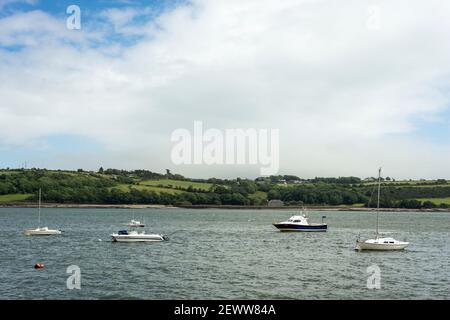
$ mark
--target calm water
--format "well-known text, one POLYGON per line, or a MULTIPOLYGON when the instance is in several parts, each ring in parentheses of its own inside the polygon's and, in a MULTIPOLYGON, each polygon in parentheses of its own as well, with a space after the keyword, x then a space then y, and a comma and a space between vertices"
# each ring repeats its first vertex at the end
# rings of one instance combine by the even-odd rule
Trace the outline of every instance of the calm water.
POLYGON ((37 209, 0 209, 0 298, 7 299, 229 299, 450 299, 450 213, 380 213, 380 228, 384 231, 399 231, 395 235, 399 240, 406 239, 412 243, 405 252, 353 252, 355 238, 359 232, 371 234, 376 215, 364 212, 310 212, 311 220, 320 221, 321 215, 326 215, 329 228, 328 233, 280 233, 270 224, 274 221, 289 217, 294 211, 149 209, 135 210, 135 218, 145 217, 148 231, 168 233, 171 241, 161 243, 111 243, 108 235, 133 217, 130 209, 44 209, 42 217, 45 225, 61 228, 64 232, 62 236, 44 237, 27 237, 21 234, 25 228, 37 227, 37 209), (365 268, 375 263, 381 268, 381 290, 369 290, 366 286, 368 275, 365 268), (68 290, 66 268, 70 265, 78 265, 81 269, 81 290, 68 290), (46 269, 36 271, 33 267, 36 262, 45 263, 46 269))

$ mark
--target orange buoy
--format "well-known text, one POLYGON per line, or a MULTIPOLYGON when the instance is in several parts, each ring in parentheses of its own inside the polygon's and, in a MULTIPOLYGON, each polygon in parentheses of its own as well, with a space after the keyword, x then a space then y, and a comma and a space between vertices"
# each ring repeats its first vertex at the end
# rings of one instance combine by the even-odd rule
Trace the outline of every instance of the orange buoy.
POLYGON ((45 265, 41 263, 36 263, 38 264, 35 264, 34 268, 37 269, 41 269, 45 267, 45 265))

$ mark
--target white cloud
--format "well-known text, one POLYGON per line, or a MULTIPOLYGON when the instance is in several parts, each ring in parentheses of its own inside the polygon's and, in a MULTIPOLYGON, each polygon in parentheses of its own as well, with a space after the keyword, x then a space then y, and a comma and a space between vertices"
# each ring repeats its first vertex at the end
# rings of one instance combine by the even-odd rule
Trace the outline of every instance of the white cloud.
MULTIPOLYGON (((366 28, 369 7, 374 1, 347 1, 336 3, 332 1, 198 1, 178 7, 144 24, 134 25, 132 20, 140 13, 134 9, 119 11, 112 9, 103 12, 119 33, 146 35, 134 46, 89 46, 92 41, 102 41, 102 33, 92 33, 85 27, 78 33, 64 30, 65 22, 38 11, 16 14, 0 20, 0 45, 25 45, 29 47, 17 52, 0 51, 0 144, 24 145, 51 134, 78 134, 102 143, 112 151, 103 157, 111 166, 162 169, 170 166, 170 133, 178 127, 191 128, 194 120, 202 120, 209 128, 279 128, 281 137, 281 171, 305 176, 324 175, 368 175, 380 164, 391 168, 391 174, 418 177, 450 175, 444 164, 450 160, 448 145, 434 145, 424 141, 413 142, 407 135, 415 131, 415 120, 439 118, 439 113, 448 105, 449 97, 445 90, 448 86, 450 43, 446 40, 450 30, 450 4, 440 1, 377 1, 381 14, 379 31, 366 28), (440 157, 425 157, 433 152, 439 153, 440 157), (40 28, 32 27, 38 17, 40 28)), ((243 174, 239 167, 174 168, 174 170, 206 176, 243 174)))
MULTIPOLYGON (((0 46, 8 47, 15 46, 38 47, 35 49, 64 49, 69 44, 80 46, 86 46, 93 41, 101 41, 105 35, 96 30, 87 32, 83 30, 68 30, 66 27, 66 22, 65 18, 56 18, 47 13, 37 10, 31 11, 19 12, 0 19, 0 46), (60 47, 53 48, 56 44, 60 47)), ((22 55, 30 56, 25 51, 22 55)), ((20 64, 15 67, 21 68, 20 64)), ((39 61, 35 61, 37 66, 39 61)), ((21 53, 16 55, 21 56, 21 53)))
POLYGON ((149 7, 127 7, 125 8, 112 8, 106 9, 101 12, 101 17, 102 17, 113 26, 115 33, 129 36, 132 35, 145 35, 145 21, 150 19, 157 13, 149 7), (144 20, 144 23, 138 23, 137 19, 144 20))

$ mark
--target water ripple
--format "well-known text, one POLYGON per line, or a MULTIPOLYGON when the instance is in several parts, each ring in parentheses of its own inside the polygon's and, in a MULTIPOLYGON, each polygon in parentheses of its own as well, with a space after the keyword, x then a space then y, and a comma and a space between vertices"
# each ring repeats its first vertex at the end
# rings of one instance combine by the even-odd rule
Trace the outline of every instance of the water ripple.
MULTIPOLYGON (((0 298, 7 299, 425 299, 449 299, 450 275, 450 217, 448 213, 383 213, 380 217, 382 231, 396 230, 399 239, 407 238, 412 244, 405 252, 354 252, 353 247, 357 235, 373 232, 373 213, 357 212, 326 212, 330 229, 326 234, 280 233, 270 224, 275 220, 281 220, 292 214, 285 211, 193 210, 149 209, 135 210, 136 216, 144 217, 151 231, 169 234, 170 241, 162 243, 128 244, 110 242, 109 234, 118 229, 132 217, 128 210, 112 209, 45 209, 42 218, 49 226, 62 228, 65 232, 62 236, 43 238, 24 237, 22 233, 26 228, 35 227, 36 213, 35 209, 0 209, 0 265, 2 269, 0 298), (82 290, 66 289, 66 268, 73 264, 81 268, 82 290), (381 290, 369 290, 366 286, 368 275, 366 268, 374 263, 381 268, 381 290), (46 269, 36 270, 32 267, 38 262, 46 263, 46 269)), ((324 212, 311 212, 311 218, 319 221, 324 212)))

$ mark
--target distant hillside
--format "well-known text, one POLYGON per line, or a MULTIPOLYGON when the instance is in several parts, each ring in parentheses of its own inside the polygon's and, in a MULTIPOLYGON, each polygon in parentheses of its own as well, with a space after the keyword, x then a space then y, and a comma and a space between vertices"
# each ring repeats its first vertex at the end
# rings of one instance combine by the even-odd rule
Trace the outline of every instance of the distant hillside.
MULTIPOLYGON (((375 191, 377 184, 374 178, 361 179, 356 177, 349 177, 302 179, 291 175, 264 177, 253 180, 236 178, 231 180, 214 178, 208 179, 193 179, 170 173, 162 174, 144 170, 130 171, 100 168, 97 172, 32 169, 0 170, 0 204, 36 202, 39 188, 43 189, 43 200, 48 203, 75 204, 156 204, 186 206, 192 205, 265 206, 271 200, 282 200, 286 206, 314 206, 359 207, 375 205, 375 191)), ((387 208, 450 208, 450 184, 445 180, 396 181, 387 177, 382 181, 381 206, 387 208)))

